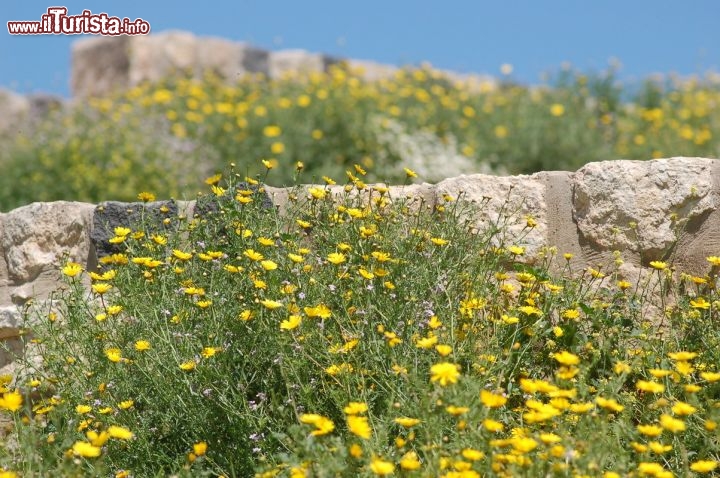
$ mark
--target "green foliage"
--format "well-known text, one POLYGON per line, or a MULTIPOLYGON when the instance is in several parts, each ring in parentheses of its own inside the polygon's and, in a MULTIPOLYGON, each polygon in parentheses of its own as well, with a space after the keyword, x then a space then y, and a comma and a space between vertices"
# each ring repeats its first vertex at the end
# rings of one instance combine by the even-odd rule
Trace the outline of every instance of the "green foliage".
POLYGON ((613 71, 587 75, 564 70, 551 79, 550 86, 524 87, 507 80, 469 84, 455 83, 435 70, 400 70, 393 78, 369 82, 342 66, 334 66, 328 73, 290 76, 276 81, 249 76, 229 85, 210 75, 201 80, 174 78, 158 84, 144 84, 112 97, 91 99, 54 114, 35 129, 0 139, 0 210, 7 210, 29 202, 67 199, 97 202, 104 200, 131 200, 139 190, 153 191, 160 197, 192 198, 202 185, 200 178, 222 170, 232 161, 251 177, 263 172, 258 160, 265 159, 278 167, 271 184, 279 186, 292 184, 296 162, 303 162, 308 178, 317 183, 324 174, 340 182, 348 165, 359 164, 368 171, 367 180, 397 182, 404 177, 401 165, 417 170, 425 180, 436 181, 448 176, 481 171, 515 174, 553 169, 575 170, 589 161, 686 156, 716 157, 720 156, 720 89, 713 79, 659 82, 647 80, 638 92, 620 85, 613 71))
POLYGON ((668 476, 717 466, 720 372, 716 275, 674 277, 668 264, 653 261, 654 272, 637 285, 620 281, 615 266, 588 270, 579 281, 570 272, 571 257, 547 247, 533 265, 524 264, 522 238, 509 243, 504 229, 517 223, 530 234, 535 222, 509 212, 485 231, 474 231, 465 220, 475 207, 450 196, 432 210, 421 201, 395 197, 386 188, 366 186, 354 172, 346 186, 295 187, 284 213, 263 205, 262 186, 238 182, 233 170, 227 182, 215 177, 211 193, 199 199, 201 214, 193 219, 167 217, 168 234, 153 234, 148 223, 115 229, 115 240, 126 251, 103 259, 100 271, 91 273, 91 295, 81 283, 86 272, 72 262, 61 267, 68 281, 41 316, 27 347, 43 359, 39 369, 30 360, 16 378, 6 377, 0 405, 17 420, 11 439, 0 454, 0 464, 25 476, 224 476, 384 476, 393 471, 404 476, 478 476, 668 476), (16 388, 35 397, 17 405, 16 388))

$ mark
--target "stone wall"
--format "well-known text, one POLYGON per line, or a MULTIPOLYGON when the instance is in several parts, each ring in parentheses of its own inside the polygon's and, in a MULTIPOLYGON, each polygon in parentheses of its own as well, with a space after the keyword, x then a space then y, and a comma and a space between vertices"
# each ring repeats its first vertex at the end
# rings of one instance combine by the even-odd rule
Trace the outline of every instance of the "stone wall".
MULTIPOLYGON (((527 233, 519 244, 527 247, 526 261, 536 260, 543 246, 557 246, 559 254, 574 253, 571 264, 576 272, 589 267, 606 267, 615 260, 614 251, 621 251, 625 262, 620 269, 623 278, 634 282, 647 272, 649 261, 662 260, 670 262, 675 271, 704 275, 711 269, 705 257, 720 254, 720 160, 697 158, 672 158, 648 161, 611 161, 588 164, 576 172, 542 172, 527 176, 498 177, 478 174, 447 179, 435 184, 419 184, 390 187, 390 197, 418 197, 432 207, 446 194, 483 204, 479 214, 471 219, 480 228, 496 219, 506 202, 517 209, 520 219, 529 214, 538 222, 528 234, 523 220, 510 227, 511 236, 527 233)), ((0 215, 0 338, 10 351, 0 352, 0 368, 12 361, 12 353, 21 349, 20 334, 23 327, 21 310, 30 300, 44 301, 60 283, 59 265, 69 259, 92 271, 102 247, 103 232, 97 227, 107 219, 122 223, 124 213, 131 214, 138 204, 104 203, 102 207, 78 202, 33 203, 0 215)), ((266 187, 274 206, 282 211, 288 195, 287 189, 266 187)), ((169 203, 168 214, 181 214, 192 217, 195 202, 169 203)))
MULTIPOLYGON (((89 37, 75 42, 72 47, 71 91, 74 97, 83 97, 105 95, 114 90, 124 90, 147 81, 154 82, 178 73, 189 74, 198 77, 209 70, 224 79, 235 80, 247 74, 261 74, 272 79, 299 72, 323 72, 342 59, 320 53, 314 53, 299 49, 293 50, 266 51, 246 43, 211 37, 199 37, 185 31, 168 31, 144 36, 100 37, 89 37)), ((366 79, 372 81, 390 77, 398 70, 397 66, 364 60, 344 59, 348 66, 366 79)), ((463 83, 470 87, 497 83, 495 79, 487 75, 463 74, 447 71, 442 72, 449 80, 463 83)))

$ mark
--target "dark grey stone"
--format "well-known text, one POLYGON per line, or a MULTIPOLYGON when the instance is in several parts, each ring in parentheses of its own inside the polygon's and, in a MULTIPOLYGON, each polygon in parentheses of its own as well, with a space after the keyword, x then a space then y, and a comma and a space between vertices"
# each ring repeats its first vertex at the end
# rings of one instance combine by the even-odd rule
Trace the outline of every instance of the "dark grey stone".
POLYGON ((119 226, 131 228, 134 232, 143 223, 142 230, 147 234, 158 231, 164 231, 170 229, 162 222, 166 218, 176 218, 178 211, 177 205, 174 200, 144 203, 140 202, 130 203, 111 201, 101 203, 95 209, 93 219, 93 226, 90 237, 95 250, 97 259, 116 253, 123 252, 123 244, 113 244, 108 241, 115 236, 114 229, 119 226), (167 207, 167 212, 160 211, 163 206, 167 207))

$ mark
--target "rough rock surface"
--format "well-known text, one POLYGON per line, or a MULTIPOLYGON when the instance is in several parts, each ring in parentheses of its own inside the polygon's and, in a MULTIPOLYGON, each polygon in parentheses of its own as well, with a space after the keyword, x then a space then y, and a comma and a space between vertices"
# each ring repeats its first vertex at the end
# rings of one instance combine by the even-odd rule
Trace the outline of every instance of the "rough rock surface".
POLYGON ((94 206, 86 203, 61 201, 52 203, 34 203, 14 210, 2 216, 2 229, 0 239, 0 247, 4 254, 10 282, 16 284, 31 282, 46 271, 56 270, 58 264, 64 260, 71 260, 83 263, 87 261, 89 250, 89 234, 91 227, 91 219, 94 206))
POLYGON ((329 66, 339 61, 322 54, 312 53, 299 49, 297 50, 284 50, 272 53, 269 57, 269 74, 271 78, 281 78, 285 75, 297 73, 325 72, 329 66))
POLYGON ((178 208, 174 200, 145 203, 129 203, 113 201, 104 202, 97 206, 94 211, 90 238, 94 247, 95 259, 99 260, 105 256, 124 251, 122 244, 114 244, 109 241, 115 236, 114 231, 116 227, 126 227, 136 231, 139 224, 143 224, 145 234, 164 229, 163 219, 177 216, 178 208))
POLYGON ((0 133, 7 131, 11 131, 14 126, 29 113, 30 107, 30 102, 28 98, 3 88, 0 88, 0 133))
POLYGON ((74 96, 84 97, 106 94, 114 90, 130 88, 146 81, 158 81, 171 75, 186 74, 197 77, 208 71, 214 72, 222 78, 235 79, 247 73, 268 73, 268 52, 243 43, 214 37, 198 37, 189 32, 177 31, 168 31, 158 34, 143 36, 81 39, 74 43, 72 49, 72 72, 71 89, 74 96))
POLYGON ((669 251, 678 238, 678 221, 685 219, 693 219, 710 214, 718 205, 718 193, 713 189, 712 166, 714 160, 697 158, 673 158, 653 161, 618 161, 587 164, 574 175, 574 216, 582 238, 591 244, 593 249, 641 252, 647 260, 659 260, 669 251))
POLYGON ((505 226, 507 234, 504 238, 505 245, 523 245, 527 247, 527 256, 534 256, 542 246, 546 245, 546 221, 545 185, 541 172, 530 176, 519 176, 499 177, 481 174, 462 176, 445 180, 437 184, 435 191, 436 204, 445 204, 445 194, 456 200, 461 199, 472 202, 478 211, 472 218, 476 228, 481 231, 505 226), (537 226, 528 229, 527 222, 529 216, 537 222, 537 226))

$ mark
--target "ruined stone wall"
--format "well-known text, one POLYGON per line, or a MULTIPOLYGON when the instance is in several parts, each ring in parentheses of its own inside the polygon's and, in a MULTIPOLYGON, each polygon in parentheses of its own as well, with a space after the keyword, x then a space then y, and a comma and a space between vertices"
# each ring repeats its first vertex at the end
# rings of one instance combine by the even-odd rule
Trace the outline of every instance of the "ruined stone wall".
MULTIPOLYGON (((614 263, 614 251, 620 251, 625 262, 619 270, 625 280, 635 281, 647 272, 649 261, 661 260, 670 262, 675 271, 703 275, 709 272, 708 256, 720 256, 720 160, 697 158, 672 158, 648 161, 611 161, 588 164, 576 172, 542 172, 527 176, 498 177, 478 174, 447 179, 435 184, 420 184, 390 187, 390 198, 417 197, 432 208, 447 194, 481 204, 478 215, 470 218, 479 228, 495 220, 502 210, 517 209, 518 217, 531 216, 538 224, 528 232, 525 219, 509 227, 510 238, 524 236, 517 244, 527 248, 524 260, 534 261, 544 246, 556 246, 559 254, 574 253, 571 263, 575 271, 614 263)), ((0 338, 9 349, 0 353, 0 368, 10 364, 13 352, 21 350, 20 332, 25 327, 20 310, 31 300, 42 301, 60 284, 60 264, 72 259, 91 271, 102 246, 102 232, 97 229, 114 210, 114 221, 122 222, 123 212, 137 208, 138 204, 106 203, 99 208, 92 204, 62 201, 51 203, 34 203, 0 215, 0 338)), ((287 200, 288 189, 266 187, 274 206, 282 210, 287 200)), ((192 217, 195 202, 170 203, 169 214, 181 214, 192 217)))

